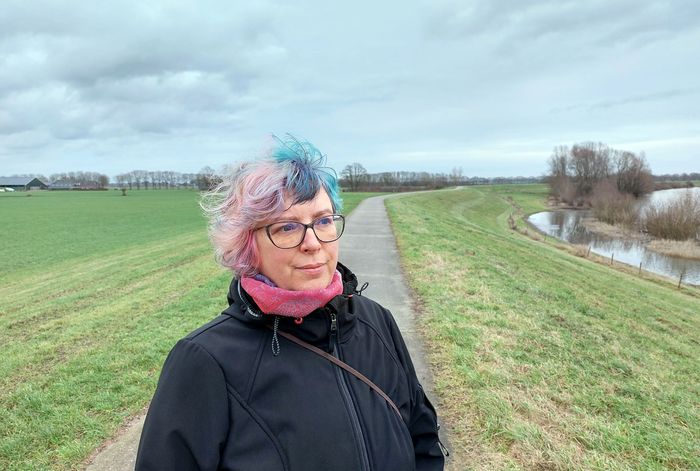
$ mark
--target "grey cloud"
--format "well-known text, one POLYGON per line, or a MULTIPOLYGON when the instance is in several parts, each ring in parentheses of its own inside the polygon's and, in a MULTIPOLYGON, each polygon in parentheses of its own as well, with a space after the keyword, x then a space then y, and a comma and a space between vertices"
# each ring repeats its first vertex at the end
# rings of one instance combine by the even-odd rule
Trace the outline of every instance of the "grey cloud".
POLYGON ((662 101, 674 98, 698 94, 699 89, 679 89, 677 90, 670 90, 642 95, 638 95, 627 97, 617 100, 613 100, 603 101, 592 105, 588 108, 593 111, 598 110, 605 109, 632 104, 651 102, 662 101))
POLYGON ((583 111, 592 112, 630 105, 653 102, 660 102, 681 97, 696 95, 700 92, 700 88, 692 88, 688 89, 675 89, 667 90, 645 94, 628 96, 614 100, 606 100, 588 104, 578 104, 562 107, 552 108, 549 113, 553 114, 564 113, 574 111, 583 111))
POLYGON ((285 50, 278 45, 273 33, 277 16, 274 8, 264 3, 235 8, 228 2, 175 3, 163 8, 150 3, 94 2, 76 8, 66 2, 46 2, 41 6, 24 2, 12 2, 3 7, 0 19, 0 134, 18 133, 41 127, 59 139, 77 139, 108 131, 167 132, 174 129, 201 128, 216 122, 226 126, 235 121, 235 113, 256 100, 251 95, 256 80, 268 74, 284 58, 285 50))
POLYGON ((431 7, 431 13, 426 21, 426 29, 431 37, 464 38, 482 35, 495 37, 498 43, 512 46, 545 38, 577 44, 611 45, 618 42, 632 44, 642 40, 653 40, 678 34, 690 29, 696 29, 700 23, 700 4, 692 0, 678 1, 660 1, 642 2, 630 0, 614 1, 523 1, 511 0, 491 1, 484 0, 476 2, 444 2, 431 7))
MULTIPOLYGON (((315 141, 340 168, 353 161, 385 169, 417 168, 438 153, 442 160, 429 162, 437 172, 462 164, 474 169, 481 155, 489 166, 505 156, 541 163, 532 153, 559 144, 593 139, 609 141, 674 138, 697 134, 697 67, 700 13, 696 2, 566 1, 426 1, 420 10, 397 0, 344 3, 310 0, 300 2, 264 1, 110 1, 88 2, 4 0, 0 16, 0 164, 10 173, 25 173, 24 160, 54 166, 41 172, 65 170, 66 162, 100 162, 98 170, 114 174, 140 162, 176 169, 203 157, 213 167, 230 161, 231 155, 258 146, 267 132, 293 132, 315 141), (423 159, 401 160, 417 150, 426 152, 423 159), (519 142, 538 142, 535 149, 519 142), (498 143, 515 142, 512 150, 498 143)), ((696 142, 681 148, 656 146, 660 156, 689 153, 696 142)))

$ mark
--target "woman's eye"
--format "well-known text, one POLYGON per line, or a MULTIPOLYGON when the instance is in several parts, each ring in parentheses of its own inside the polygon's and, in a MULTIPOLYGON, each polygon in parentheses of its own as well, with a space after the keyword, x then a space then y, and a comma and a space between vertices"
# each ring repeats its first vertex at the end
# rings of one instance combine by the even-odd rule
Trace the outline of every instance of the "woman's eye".
POLYGON ((321 226, 333 224, 333 220, 332 216, 326 216, 328 217, 324 217, 317 220, 315 224, 318 226, 321 226))
POLYGON ((294 223, 288 223, 281 226, 280 231, 284 233, 285 232, 292 232, 297 229, 298 224, 294 223))
POLYGON ((297 229, 298 224, 293 222, 287 223, 282 223, 274 225, 270 227, 270 232, 273 234, 285 234, 293 232, 297 229))

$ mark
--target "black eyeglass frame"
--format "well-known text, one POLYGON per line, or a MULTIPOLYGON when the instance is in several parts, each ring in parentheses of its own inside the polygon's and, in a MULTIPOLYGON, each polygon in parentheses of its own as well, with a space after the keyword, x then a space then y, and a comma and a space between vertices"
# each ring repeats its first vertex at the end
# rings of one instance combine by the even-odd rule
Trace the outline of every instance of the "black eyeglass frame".
POLYGON ((279 221, 263 226, 256 228, 255 231, 264 229, 271 243, 276 247, 284 250, 296 248, 302 244, 306 235, 308 229, 310 228, 319 242, 324 243, 328 243, 336 241, 343 235, 345 227, 345 217, 341 214, 336 214, 332 214, 321 216, 307 224, 297 221, 290 220, 284 221, 279 221), (270 232, 270 228, 276 224, 293 223, 304 227, 300 240, 296 245, 289 247, 279 247, 274 241, 270 232), (329 217, 333 218, 334 224, 339 218, 342 222, 342 229, 335 239, 329 240, 323 240, 319 237, 314 228, 315 223, 320 220, 329 217))

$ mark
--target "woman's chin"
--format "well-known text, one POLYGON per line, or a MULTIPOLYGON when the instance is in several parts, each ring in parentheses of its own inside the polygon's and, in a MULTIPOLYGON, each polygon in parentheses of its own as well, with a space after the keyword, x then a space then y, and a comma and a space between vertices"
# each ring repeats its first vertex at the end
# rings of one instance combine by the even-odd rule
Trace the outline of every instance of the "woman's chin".
POLYGON ((324 272, 323 274, 318 274, 314 276, 310 276, 307 274, 303 274, 291 283, 288 289, 294 291, 303 291, 324 289, 329 285, 332 279, 332 273, 330 276, 324 272))

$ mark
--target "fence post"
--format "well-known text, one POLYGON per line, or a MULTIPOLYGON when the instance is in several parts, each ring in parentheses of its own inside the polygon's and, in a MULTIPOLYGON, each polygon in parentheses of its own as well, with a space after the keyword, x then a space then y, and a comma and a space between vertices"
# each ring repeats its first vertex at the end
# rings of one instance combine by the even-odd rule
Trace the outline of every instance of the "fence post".
POLYGON ((613 265, 614 261, 614 254, 613 252, 611 256, 611 260, 610 264, 613 265))
POLYGON ((681 272, 679 277, 678 288, 679 290, 681 287, 681 285, 683 277, 685 273, 685 267, 681 272))
POLYGON ((637 274, 641 275, 642 267, 642 263, 640 260, 639 269, 639 273, 637 274))

